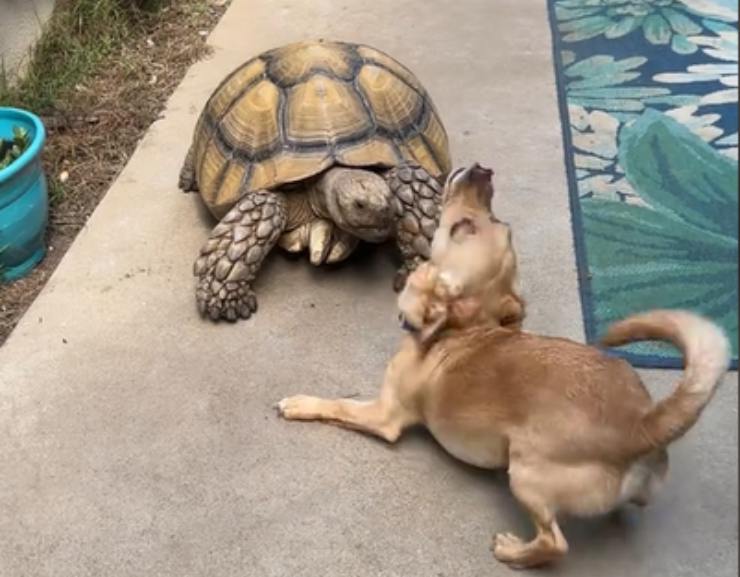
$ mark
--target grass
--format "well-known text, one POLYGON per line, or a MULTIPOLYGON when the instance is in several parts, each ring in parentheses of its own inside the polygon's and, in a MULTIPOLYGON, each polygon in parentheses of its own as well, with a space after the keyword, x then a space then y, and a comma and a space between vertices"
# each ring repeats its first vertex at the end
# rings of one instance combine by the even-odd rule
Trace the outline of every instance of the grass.
POLYGON ((53 109, 56 102, 88 75, 108 56, 125 43, 133 29, 140 27, 145 18, 162 8, 167 2, 163 0, 59 0, 40 40, 33 50, 28 68, 23 79, 11 86, 5 69, 0 70, 0 105, 16 106, 39 112, 53 109))
POLYGON ((49 225, 46 239, 48 251, 44 260, 26 277, 2 285, 0 289, 0 346, 43 286, 70 245, 135 149, 137 144, 150 125, 159 118, 167 100, 191 64, 209 52, 205 37, 229 5, 224 0, 57 0, 55 10, 31 57, 25 78, 12 87, 0 82, 0 104, 26 108, 38 114, 46 126, 48 135, 42 158, 49 189, 49 225))
POLYGON ((12 137, 8 139, 0 138, 0 170, 6 168, 20 157, 30 144, 29 132, 25 128, 18 126, 13 126, 12 131, 12 137))
POLYGON ((31 110, 40 116, 49 133, 44 158, 52 209, 66 199, 81 200, 86 206, 90 188, 100 189, 120 169, 142 129, 152 121, 161 107, 161 97, 175 86, 181 70, 203 53, 203 40, 199 35, 201 27, 212 20, 213 13, 208 0, 57 0, 54 11, 33 51, 23 79, 11 85, 5 75, 0 75, 0 106, 11 106, 31 110), (66 171, 71 175, 70 183, 58 178, 66 171))

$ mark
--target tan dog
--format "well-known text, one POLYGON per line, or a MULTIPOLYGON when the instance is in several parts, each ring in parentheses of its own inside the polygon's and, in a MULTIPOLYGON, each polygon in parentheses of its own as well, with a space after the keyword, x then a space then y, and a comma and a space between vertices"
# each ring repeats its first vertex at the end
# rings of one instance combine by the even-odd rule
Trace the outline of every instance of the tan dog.
POLYGON ((433 247, 432 262, 414 271, 398 301, 409 334, 388 366, 379 397, 374 401, 328 400, 305 396, 290 397, 279 402, 279 411, 286 419, 327 421, 370 433, 394 443, 406 427, 423 423, 447 451, 464 462, 484 468, 508 468, 511 491, 533 519, 537 535, 529 542, 507 533, 497 534, 493 545, 496 558, 518 569, 550 562, 566 554, 568 547, 556 520, 559 514, 590 515, 605 513, 626 502, 644 505, 667 473, 667 445, 685 433, 694 424, 729 366, 729 344, 721 330, 708 321, 684 311, 654 311, 614 324, 603 341, 612 346, 643 339, 662 339, 676 344, 686 356, 686 372, 672 396, 654 404, 636 372, 625 361, 607 356, 598 349, 563 339, 542 337, 518 329, 523 313, 522 301, 516 294, 516 264, 508 228, 490 213, 490 172, 475 165, 448 178, 443 216, 433 247))

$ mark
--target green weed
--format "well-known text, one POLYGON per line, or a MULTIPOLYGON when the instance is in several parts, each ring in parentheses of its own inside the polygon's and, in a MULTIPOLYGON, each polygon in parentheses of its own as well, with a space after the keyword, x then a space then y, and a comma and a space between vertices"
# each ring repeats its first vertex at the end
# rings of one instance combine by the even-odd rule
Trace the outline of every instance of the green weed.
POLYGON ((105 56, 124 44, 133 29, 140 26, 147 14, 155 12, 167 4, 169 0, 59 0, 42 36, 33 51, 29 65, 23 78, 16 84, 11 86, 3 63, 0 63, 0 105, 20 107, 39 112, 52 109, 55 103, 64 92, 71 89, 88 75, 105 56))
POLYGON ((27 149, 30 144, 29 132, 24 128, 15 125, 12 130, 13 135, 12 139, 7 139, 0 138, 0 170, 6 168, 14 161, 20 157, 23 152, 27 149))

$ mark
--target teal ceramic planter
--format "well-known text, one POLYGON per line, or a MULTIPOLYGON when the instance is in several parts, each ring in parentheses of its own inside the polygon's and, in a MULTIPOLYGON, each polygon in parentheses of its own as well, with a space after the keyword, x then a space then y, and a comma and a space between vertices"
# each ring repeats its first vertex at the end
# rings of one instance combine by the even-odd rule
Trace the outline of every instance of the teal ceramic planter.
POLYGON ((46 252, 45 235, 48 219, 48 200, 47 185, 41 163, 41 155, 45 139, 45 129, 40 119, 35 115, 23 110, 0 107, 0 138, 12 138, 13 127, 20 126, 28 131, 31 143, 21 156, 4 169, 0 169, 0 280, 7 281, 18 279, 32 270, 43 258, 46 252))

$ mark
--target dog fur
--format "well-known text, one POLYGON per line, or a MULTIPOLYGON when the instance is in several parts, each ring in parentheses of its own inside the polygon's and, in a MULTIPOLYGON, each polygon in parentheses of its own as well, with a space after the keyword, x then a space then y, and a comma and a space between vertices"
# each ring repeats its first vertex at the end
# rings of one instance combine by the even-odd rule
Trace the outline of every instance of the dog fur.
POLYGON ((684 352, 687 370, 673 394, 655 404, 634 369, 623 360, 607 356, 598 349, 564 339, 539 336, 521 330, 525 304, 517 292, 517 267, 509 227, 491 212, 492 172, 477 165, 453 173, 447 180, 441 225, 435 235, 430 262, 419 267, 410 277, 398 300, 402 318, 409 331, 388 367, 378 399, 367 401, 296 396, 279 401, 279 413, 288 420, 322 420, 373 434, 393 443, 408 426, 423 424, 449 453, 468 464, 486 468, 508 468, 511 492, 530 515, 537 533, 529 542, 507 532, 494 536, 494 557, 516 569, 551 563, 569 550, 556 518, 561 514, 587 516, 605 513, 627 502, 645 505, 666 476, 668 464, 666 447, 693 426, 729 365, 729 344, 723 332, 711 322, 686 311, 657 310, 635 316, 613 325, 604 338, 605 345, 619 345, 639 340, 656 339, 672 342, 684 352))

